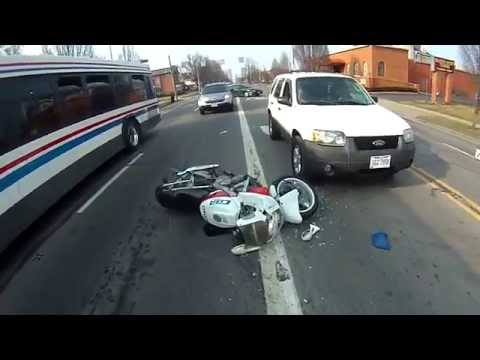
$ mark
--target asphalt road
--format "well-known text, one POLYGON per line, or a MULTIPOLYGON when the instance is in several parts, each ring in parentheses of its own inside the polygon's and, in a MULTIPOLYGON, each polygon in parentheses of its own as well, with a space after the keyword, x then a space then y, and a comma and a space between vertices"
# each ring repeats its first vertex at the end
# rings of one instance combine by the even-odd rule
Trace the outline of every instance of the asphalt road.
MULTIPOLYGON (((237 257, 229 253, 233 243, 230 235, 209 238, 203 235, 201 218, 195 214, 184 214, 164 209, 155 202, 153 191, 170 169, 208 163, 219 163, 232 172, 242 173, 247 170, 238 106, 234 112, 199 115, 191 98, 169 108, 138 154, 120 154, 92 174, 17 241, 15 247, 1 259, 0 284, 0 313, 108 314, 113 313, 144 314, 266 314, 267 308, 258 253, 237 257), (138 159, 88 207, 80 214, 76 211, 132 159, 138 159)), ((406 170, 387 180, 369 176, 314 181, 315 188, 322 201, 322 207, 309 222, 315 222, 322 229, 311 242, 302 242, 299 234, 308 227, 308 223, 297 226, 288 225, 283 229, 282 236, 303 314, 480 314, 480 221, 410 170, 406 170), (388 232, 393 246, 389 252, 371 246, 370 236, 376 230, 388 232)), ((418 151, 415 164, 474 198, 478 197, 474 184, 480 165, 442 142, 464 149, 466 143, 430 128, 414 125, 418 135, 418 151)), ((266 133, 266 98, 242 98, 240 101, 266 178, 269 182, 279 176, 290 173, 288 144, 283 141, 271 141, 266 133)))

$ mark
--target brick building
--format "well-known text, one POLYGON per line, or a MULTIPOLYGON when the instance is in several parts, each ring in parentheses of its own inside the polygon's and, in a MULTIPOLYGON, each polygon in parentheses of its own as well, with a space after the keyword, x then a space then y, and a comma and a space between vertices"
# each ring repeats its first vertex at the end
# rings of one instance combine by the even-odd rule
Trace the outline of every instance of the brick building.
POLYGON ((473 77, 470 73, 456 69, 453 60, 434 57, 437 71, 432 72, 431 63, 432 56, 421 52, 419 46, 398 46, 362 45, 351 49, 330 54, 327 58, 321 59, 321 66, 324 70, 349 74, 356 78, 369 90, 421 91, 431 93, 432 87, 439 92, 441 98, 448 97, 447 91, 473 99, 475 98, 476 88, 473 77))

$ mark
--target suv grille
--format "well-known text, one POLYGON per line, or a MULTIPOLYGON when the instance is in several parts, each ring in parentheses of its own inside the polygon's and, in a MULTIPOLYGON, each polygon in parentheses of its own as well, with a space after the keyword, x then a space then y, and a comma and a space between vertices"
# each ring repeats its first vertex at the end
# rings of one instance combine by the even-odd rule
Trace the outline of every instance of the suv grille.
POLYGON ((398 145, 398 140, 399 136, 380 136, 378 137, 355 137, 354 140, 356 146, 358 150, 371 150, 392 149, 396 149, 398 145), (385 142, 381 145, 374 145, 374 142, 378 140, 380 142, 385 142))

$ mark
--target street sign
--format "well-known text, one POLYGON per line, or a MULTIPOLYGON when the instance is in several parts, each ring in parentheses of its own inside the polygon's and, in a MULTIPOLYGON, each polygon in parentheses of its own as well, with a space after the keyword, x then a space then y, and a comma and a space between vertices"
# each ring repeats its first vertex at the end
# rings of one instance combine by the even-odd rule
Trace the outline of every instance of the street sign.
POLYGON ((239 63, 244 63, 244 57, 239 57, 238 59, 239 63))
POLYGON ((455 68, 455 63, 453 60, 449 60, 435 57, 434 61, 435 65, 435 70, 440 71, 453 72, 455 68))

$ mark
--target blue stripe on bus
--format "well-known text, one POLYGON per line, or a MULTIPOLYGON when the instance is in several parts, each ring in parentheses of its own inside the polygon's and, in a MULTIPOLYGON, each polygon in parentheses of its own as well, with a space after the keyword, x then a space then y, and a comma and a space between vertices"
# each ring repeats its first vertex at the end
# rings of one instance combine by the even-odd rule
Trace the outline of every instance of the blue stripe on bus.
POLYGON ((0 180, 0 192, 1 192, 15 183, 35 170, 61 155, 77 146, 110 129, 121 124, 124 118, 122 118, 90 132, 60 146, 50 151, 19 168, 15 170, 0 180))

